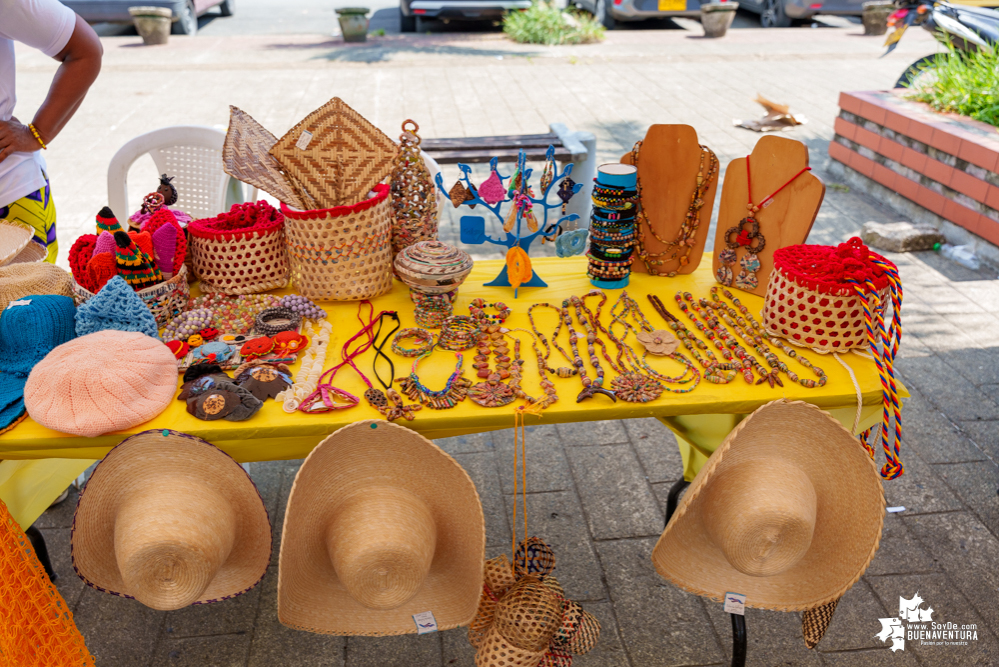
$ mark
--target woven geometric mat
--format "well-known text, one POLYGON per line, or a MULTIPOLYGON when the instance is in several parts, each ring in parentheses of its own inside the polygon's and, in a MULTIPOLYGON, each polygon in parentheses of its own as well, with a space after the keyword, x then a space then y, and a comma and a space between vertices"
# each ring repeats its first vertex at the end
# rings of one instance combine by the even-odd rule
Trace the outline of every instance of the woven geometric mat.
POLYGON ((340 99, 335 98, 310 114, 275 143, 268 153, 277 160, 284 172, 297 181, 315 200, 320 207, 325 208, 355 203, 365 199, 369 191, 391 171, 394 159, 399 149, 393 141, 340 99))
POLYGON ((282 171, 278 161, 268 153, 277 141, 276 137, 246 113, 234 106, 230 106, 230 121, 223 148, 223 168, 226 173, 241 181, 248 183, 299 209, 305 208, 303 200, 294 186, 282 171))

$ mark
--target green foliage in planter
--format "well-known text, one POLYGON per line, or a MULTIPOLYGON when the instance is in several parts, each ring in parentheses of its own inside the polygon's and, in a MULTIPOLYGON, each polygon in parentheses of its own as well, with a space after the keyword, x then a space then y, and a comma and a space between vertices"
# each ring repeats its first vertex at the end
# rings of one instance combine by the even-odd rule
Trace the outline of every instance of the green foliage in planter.
POLYGON ((541 44, 550 45, 591 43, 604 39, 605 28, 589 14, 584 12, 562 11, 545 0, 536 0, 531 7, 523 11, 508 12, 503 19, 503 32, 511 39, 520 43, 541 44))
POLYGON ((948 51, 937 55, 933 63, 928 65, 925 84, 918 81, 908 98, 928 104, 938 111, 957 113, 999 127, 999 50, 980 50, 976 52, 963 52, 950 47, 948 51))

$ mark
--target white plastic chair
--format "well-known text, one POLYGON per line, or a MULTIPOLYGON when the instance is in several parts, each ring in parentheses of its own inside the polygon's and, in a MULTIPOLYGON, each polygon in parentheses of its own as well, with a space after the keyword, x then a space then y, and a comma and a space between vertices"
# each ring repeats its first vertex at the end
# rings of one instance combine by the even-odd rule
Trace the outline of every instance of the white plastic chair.
MULTIPOLYGON (((119 149, 110 162, 108 172, 108 205, 119 220, 125 221, 132 212, 128 208, 128 191, 127 178, 130 167, 140 157, 148 153, 152 157, 158 173, 171 176, 179 194, 178 201, 174 206, 197 219, 211 217, 228 210, 232 204, 244 202, 242 182, 228 176, 222 169, 222 149, 225 137, 225 131, 213 127, 193 125, 181 125, 158 129, 133 138, 119 149)), ((257 188, 250 187, 249 200, 256 200, 257 188)))

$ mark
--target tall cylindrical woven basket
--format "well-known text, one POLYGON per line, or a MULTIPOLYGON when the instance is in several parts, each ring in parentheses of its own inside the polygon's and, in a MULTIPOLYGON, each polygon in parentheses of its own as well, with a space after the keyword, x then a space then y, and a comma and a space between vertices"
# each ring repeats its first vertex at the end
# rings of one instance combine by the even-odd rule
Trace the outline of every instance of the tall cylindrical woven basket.
POLYGON ((389 197, 390 187, 386 184, 377 184, 373 190, 373 196, 357 204, 318 210, 301 211, 282 203, 281 209, 286 219, 286 231, 293 283, 299 293, 313 300, 328 301, 343 301, 367 299, 386 293, 392 285, 392 256, 391 237, 393 216, 389 197))
POLYGON ((201 282, 202 291, 238 295, 258 293, 287 286, 290 273, 289 261, 285 239, 283 214, 263 200, 259 202, 233 205, 229 212, 212 218, 194 220, 188 226, 189 241, 194 269, 201 282))
POLYGON ((845 352, 855 348, 866 351, 869 347, 863 302, 856 289, 857 283, 864 290, 873 313, 876 305, 883 314, 888 295, 888 277, 874 260, 890 263, 881 256, 872 252, 856 237, 838 246, 802 245, 786 246, 775 251, 773 257, 774 267, 768 283, 763 314, 763 325, 767 332, 785 339, 792 344, 828 352, 845 352))

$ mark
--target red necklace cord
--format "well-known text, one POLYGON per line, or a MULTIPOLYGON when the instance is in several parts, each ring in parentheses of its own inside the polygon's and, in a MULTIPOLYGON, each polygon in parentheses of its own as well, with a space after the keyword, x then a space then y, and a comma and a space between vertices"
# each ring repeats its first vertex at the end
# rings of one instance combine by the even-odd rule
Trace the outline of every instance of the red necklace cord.
POLYGON ((750 156, 747 155, 746 159, 747 173, 747 190, 749 198, 748 205, 751 211, 756 212, 804 172, 812 170, 810 166, 806 166, 793 176, 770 195, 764 199, 757 205, 753 203, 752 198, 750 160, 750 156))

